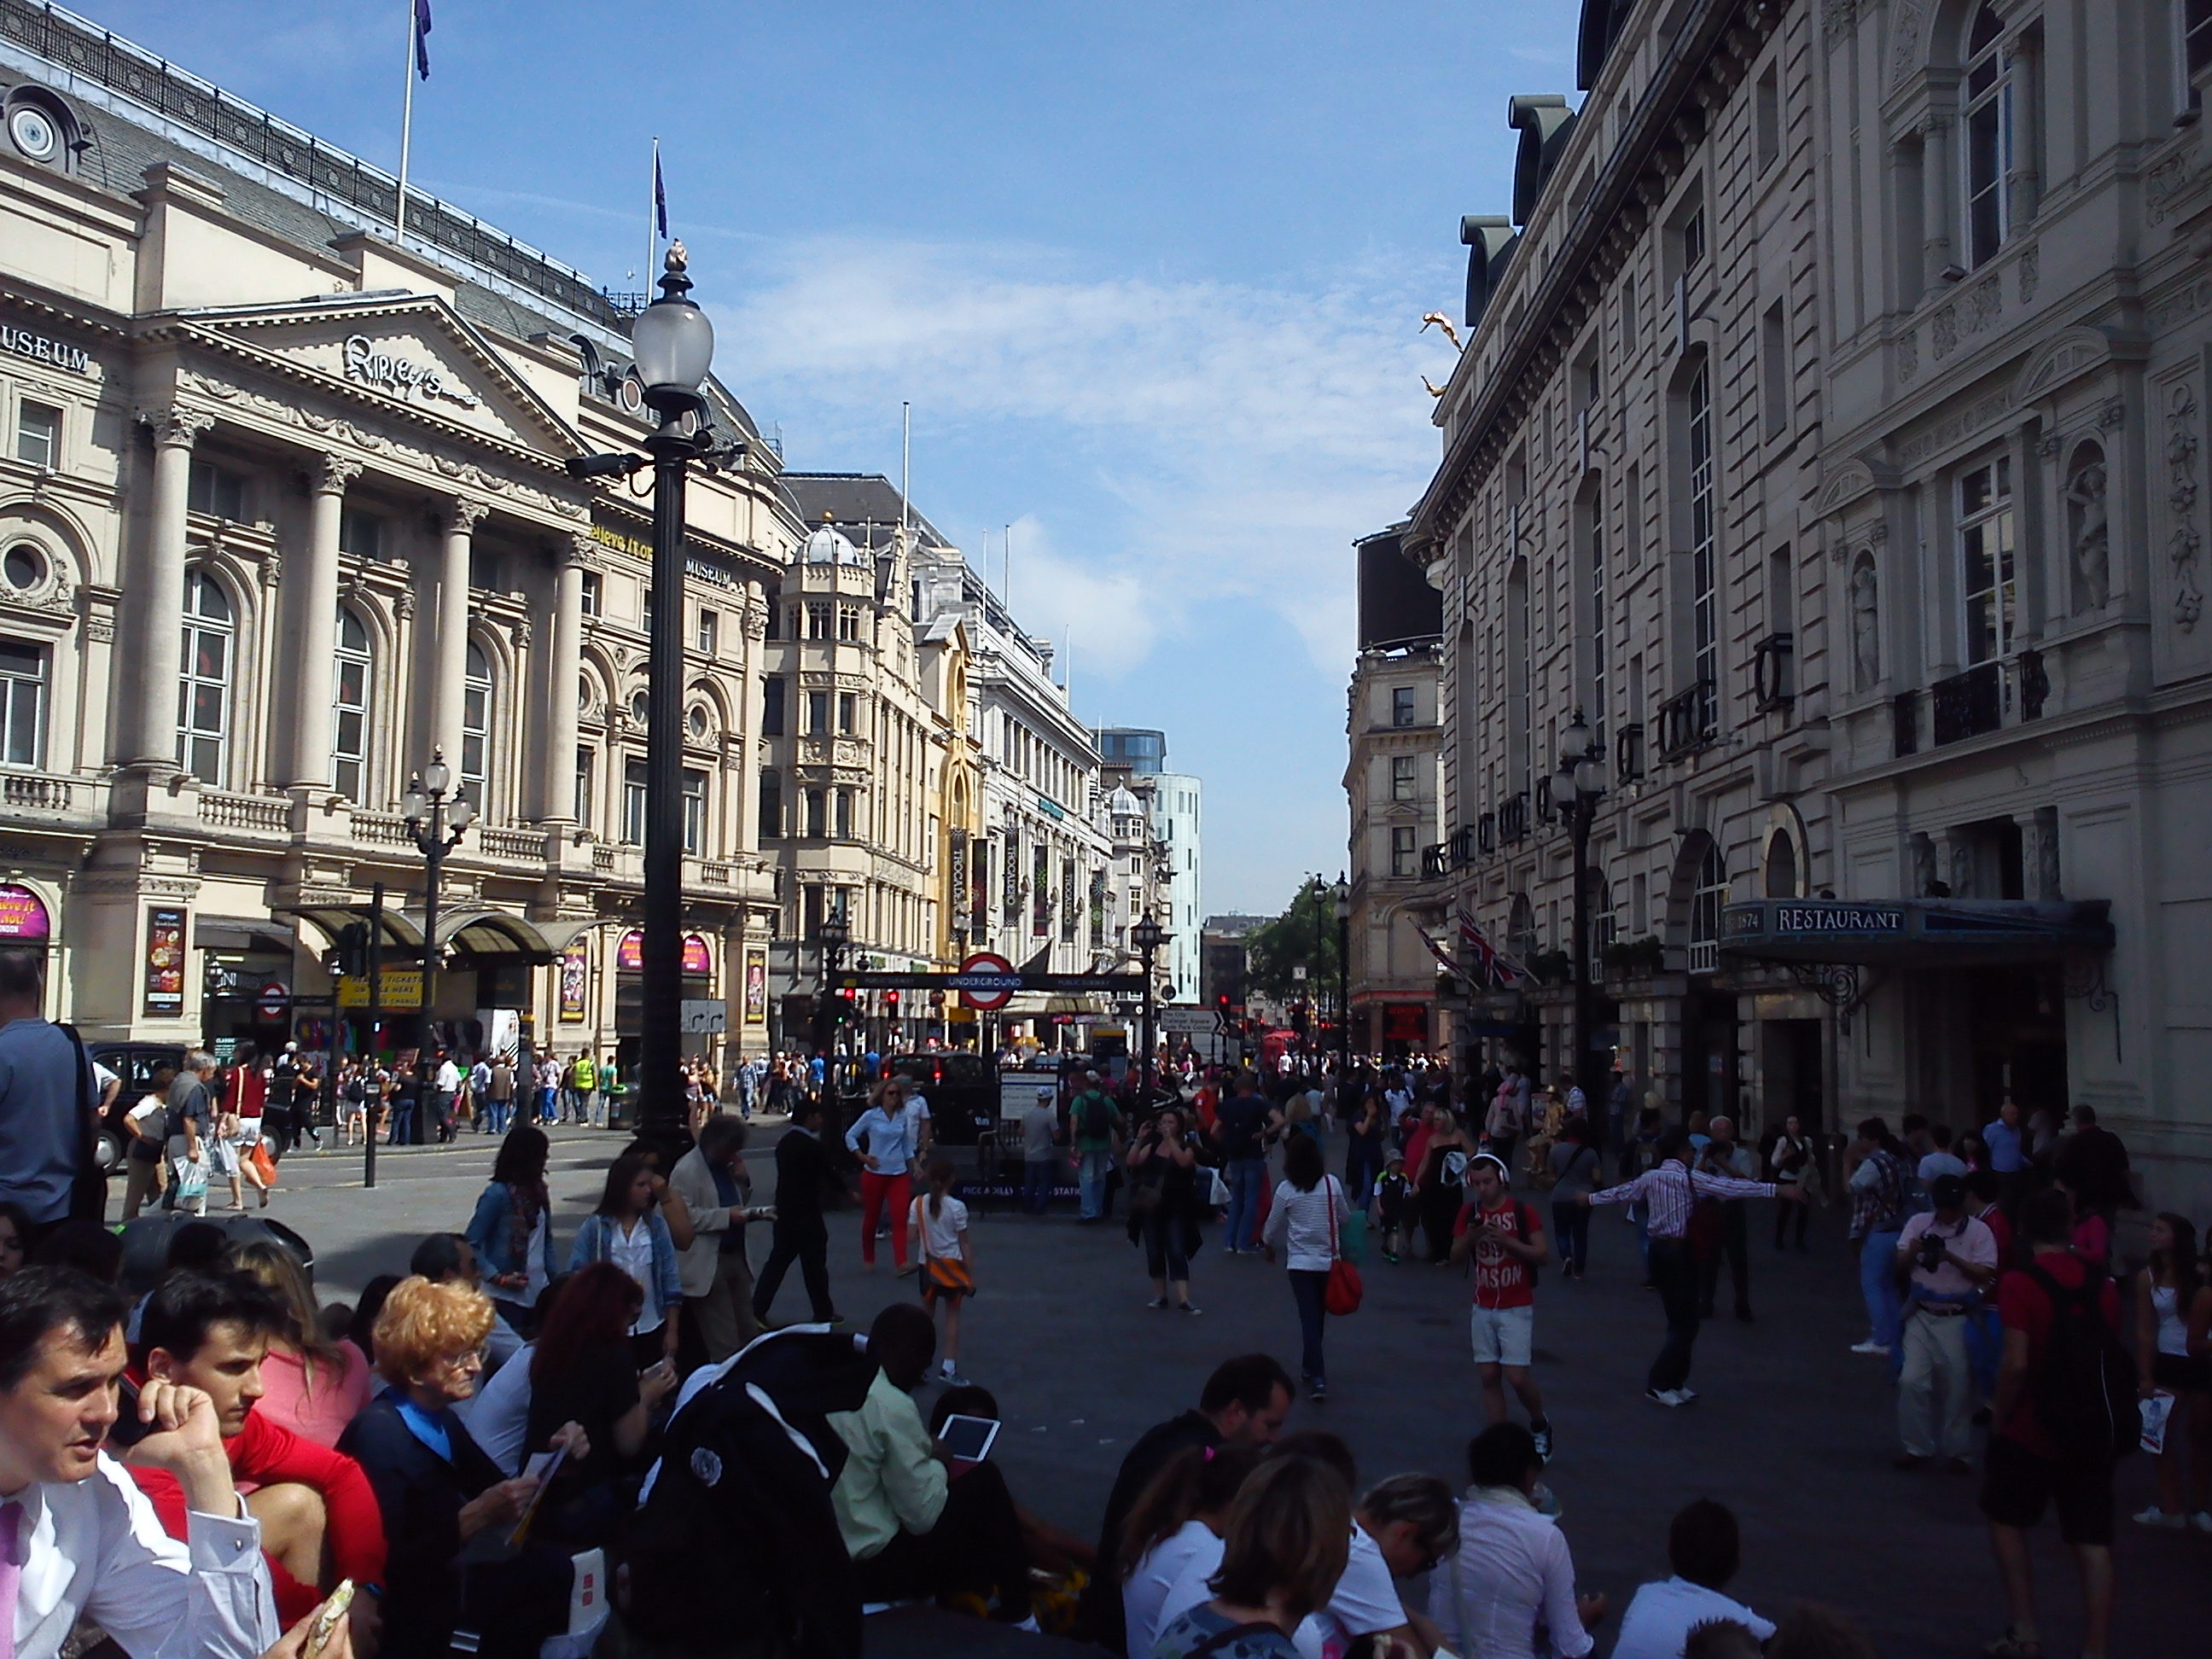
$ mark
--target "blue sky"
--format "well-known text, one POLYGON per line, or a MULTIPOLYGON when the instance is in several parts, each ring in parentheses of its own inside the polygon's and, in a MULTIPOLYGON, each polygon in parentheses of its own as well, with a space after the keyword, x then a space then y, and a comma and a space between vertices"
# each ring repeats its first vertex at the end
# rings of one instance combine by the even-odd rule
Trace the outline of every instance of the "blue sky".
MULTIPOLYGON (((1504 210, 1510 191, 1510 94, 1571 90, 1575 0, 1366 0, 1366 3, 816 0, 805 6, 588 6, 562 0, 434 0, 433 78, 417 90, 412 179, 613 287, 632 287, 644 256, 650 139, 661 137, 672 218, 720 333, 716 368, 799 469, 897 471, 900 402, 915 405, 914 495, 938 526, 1000 576, 1002 526, 1013 524, 1012 604, 1032 632, 1072 641, 1075 706, 1086 722, 1165 728, 1173 766, 1206 779, 1205 903, 1208 911, 1279 909, 1304 872, 1344 866, 1344 691, 1352 653, 1350 540, 1404 514, 1437 453, 1420 374, 1443 380, 1450 356, 1420 314, 1455 308, 1463 271, 1458 216, 1504 210)), ((100 23, 373 161, 395 167, 408 0, 303 5, 264 0, 77 2, 100 23)))

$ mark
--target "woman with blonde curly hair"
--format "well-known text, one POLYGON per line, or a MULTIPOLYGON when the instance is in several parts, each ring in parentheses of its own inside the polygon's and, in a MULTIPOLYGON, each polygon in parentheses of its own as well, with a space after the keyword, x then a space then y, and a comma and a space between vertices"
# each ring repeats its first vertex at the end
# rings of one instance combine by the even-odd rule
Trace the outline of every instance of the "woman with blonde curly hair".
MULTIPOLYGON (((462 1284, 410 1277, 392 1290, 374 1327, 375 1366, 387 1386, 356 1417, 338 1447, 361 1463, 377 1494, 389 1548, 381 1647, 386 1656, 444 1655, 450 1644, 458 1607, 457 1558, 465 1542, 485 1529, 512 1525, 537 1487, 532 1479, 509 1480, 471 1438, 452 1407, 474 1395, 494 1315, 489 1298, 462 1284)), ((581 1431, 569 1424, 553 1439, 578 1458, 589 1452, 581 1431)))

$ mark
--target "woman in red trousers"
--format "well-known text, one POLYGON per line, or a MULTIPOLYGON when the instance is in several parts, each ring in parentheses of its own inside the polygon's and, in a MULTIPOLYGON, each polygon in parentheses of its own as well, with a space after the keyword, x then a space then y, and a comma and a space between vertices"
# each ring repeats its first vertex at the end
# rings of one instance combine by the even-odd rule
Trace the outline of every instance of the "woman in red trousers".
POLYGON ((860 1154, 863 1167, 862 1182, 861 1252, 864 1266, 872 1270, 875 1262, 876 1231, 879 1217, 887 1212, 893 1219, 890 1233, 896 1265, 903 1270, 908 1252, 903 1220, 908 1209, 911 1184, 908 1171, 915 1155, 905 1118, 896 1100, 889 1097, 885 1082, 878 1081, 872 1091, 869 1109, 854 1122, 846 1137, 848 1147, 860 1154))

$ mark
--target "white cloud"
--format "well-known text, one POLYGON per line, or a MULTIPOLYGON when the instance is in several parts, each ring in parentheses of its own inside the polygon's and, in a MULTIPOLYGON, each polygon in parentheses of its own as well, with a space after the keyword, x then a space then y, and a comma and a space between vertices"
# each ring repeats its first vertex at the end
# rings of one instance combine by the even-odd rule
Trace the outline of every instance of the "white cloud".
POLYGON ((1140 276, 1086 278, 1042 251, 824 238, 787 247, 750 301, 720 314, 726 362, 745 364, 740 392, 759 409, 805 407, 810 422, 873 427, 896 399, 910 398, 931 422, 988 423, 1010 434, 1010 489, 1018 489, 1023 451, 1077 455, 1120 513, 1109 526, 1046 505, 1015 528, 1015 608, 1041 634, 1074 619, 1079 678, 1089 635, 1115 638, 1124 671, 1212 602, 1265 603, 1295 623, 1320 666, 1340 672, 1352 644, 1349 542, 1401 515, 1418 494, 1437 455, 1421 376, 1449 372, 1449 349, 1418 333, 1420 314, 1448 296, 1452 281, 1443 265, 1407 276, 1367 264, 1304 289, 1140 276))

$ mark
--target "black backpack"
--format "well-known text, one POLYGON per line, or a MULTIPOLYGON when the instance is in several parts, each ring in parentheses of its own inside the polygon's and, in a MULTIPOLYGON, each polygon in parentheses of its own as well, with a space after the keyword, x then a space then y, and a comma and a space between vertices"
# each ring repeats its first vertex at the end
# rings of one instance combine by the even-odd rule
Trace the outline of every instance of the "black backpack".
POLYGON ((1085 1095, 1083 1119, 1083 1133, 1086 1138, 1102 1138, 1110 1133, 1112 1108, 1110 1102, 1102 1094, 1095 1091, 1085 1095))
POLYGON ((2080 1287, 2068 1289, 2044 1268, 2031 1264, 2026 1270, 2047 1296, 2052 1306, 2051 1323, 2042 1358, 2031 1383, 2031 1400, 2037 1420, 2065 1458, 2093 1461, 2117 1458, 2135 1449, 2141 1432, 2137 1366, 2133 1357, 2103 1316, 2101 1301, 2107 1278, 2102 1272, 2087 1271, 2080 1287))

